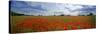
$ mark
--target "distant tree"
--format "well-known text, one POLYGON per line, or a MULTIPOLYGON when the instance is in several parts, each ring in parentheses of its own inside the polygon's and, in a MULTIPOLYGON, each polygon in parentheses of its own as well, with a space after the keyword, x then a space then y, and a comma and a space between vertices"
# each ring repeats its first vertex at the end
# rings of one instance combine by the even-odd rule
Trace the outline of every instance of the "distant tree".
POLYGON ((52 15, 55 16, 57 15, 52 15))
POLYGON ((93 13, 90 13, 86 16, 93 16, 93 13))
POLYGON ((82 15, 77 15, 80 16, 82 15))
POLYGON ((12 16, 24 16, 24 14, 22 14, 16 13, 11 11, 10 14, 12 16))
POLYGON ((64 16, 64 14, 59 15, 62 16, 64 16))
POLYGON ((86 15, 82 15, 80 16, 84 16, 86 15))
POLYGON ((84 15, 78 15, 81 16, 86 16, 84 15))
POLYGON ((71 15, 66 15, 69 16, 71 15))
POLYGON ((43 15, 39 15, 37 16, 41 16, 43 15))

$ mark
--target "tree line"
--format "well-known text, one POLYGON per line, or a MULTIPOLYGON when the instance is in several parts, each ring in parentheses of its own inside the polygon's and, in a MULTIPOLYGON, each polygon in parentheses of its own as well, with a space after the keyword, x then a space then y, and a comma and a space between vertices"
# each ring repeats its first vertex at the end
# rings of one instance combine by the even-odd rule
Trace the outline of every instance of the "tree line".
MULTIPOLYGON (((13 12, 10 12, 10 15, 13 16, 35 16, 33 15, 29 15, 21 14, 13 12)), ((80 16, 96 16, 92 13, 87 14, 89 15, 77 15, 80 16)), ((51 15, 54 16, 72 16, 70 15, 60 14, 62 15, 51 15)), ((37 15, 40 16, 44 16, 42 15, 37 15)))

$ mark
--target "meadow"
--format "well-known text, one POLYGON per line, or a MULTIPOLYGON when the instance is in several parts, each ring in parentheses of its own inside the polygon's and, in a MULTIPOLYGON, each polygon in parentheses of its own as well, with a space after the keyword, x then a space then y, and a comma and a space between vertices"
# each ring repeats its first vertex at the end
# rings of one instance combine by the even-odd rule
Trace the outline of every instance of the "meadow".
POLYGON ((96 28, 96 16, 11 16, 10 19, 10 26, 11 28, 10 29, 11 33, 20 33, 24 32, 22 33, 27 32, 38 32, 51 31, 55 31, 68 30, 72 30, 83 29, 87 29, 96 28))

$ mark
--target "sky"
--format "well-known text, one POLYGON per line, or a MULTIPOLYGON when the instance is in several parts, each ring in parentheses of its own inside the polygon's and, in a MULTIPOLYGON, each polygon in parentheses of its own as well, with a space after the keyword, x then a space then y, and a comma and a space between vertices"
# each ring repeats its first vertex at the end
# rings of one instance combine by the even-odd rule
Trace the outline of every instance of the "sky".
POLYGON ((96 0, 9 0, 12 1, 34 1, 43 2, 47 2, 60 3, 68 3, 75 4, 79 4, 92 5, 96 5, 96 0))
POLYGON ((61 15, 61 14, 74 16, 83 15, 88 15, 86 14, 91 13, 95 14, 96 12, 96 5, 90 5, 76 4, 62 3, 56 3, 44 2, 40 2, 26 1, 11 1, 10 7, 11 9, 10 10, 16 13, 18 13, 28 15, 37 15, 35 16, 40 15, 46 16, 55 15, 61 15))

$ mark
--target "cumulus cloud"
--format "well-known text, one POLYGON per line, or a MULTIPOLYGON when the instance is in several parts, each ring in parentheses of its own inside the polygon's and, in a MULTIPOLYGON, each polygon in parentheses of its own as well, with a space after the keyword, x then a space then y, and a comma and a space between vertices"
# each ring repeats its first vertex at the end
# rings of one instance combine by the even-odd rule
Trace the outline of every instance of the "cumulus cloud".
POLYGON ((53 15, 59 15, 63 14, 67 15, 76 16, 80 14, 85 13, 83 14, 91 12, 95 14, 96 8, 96 6, 86 5, 81 5, 73 4, 59 3, 51 3, 43 2, 39 2, 25 1, 11 1, 11 11, 18 13, 20 13, 30 15, 42 15, 46 16, 53 15))

